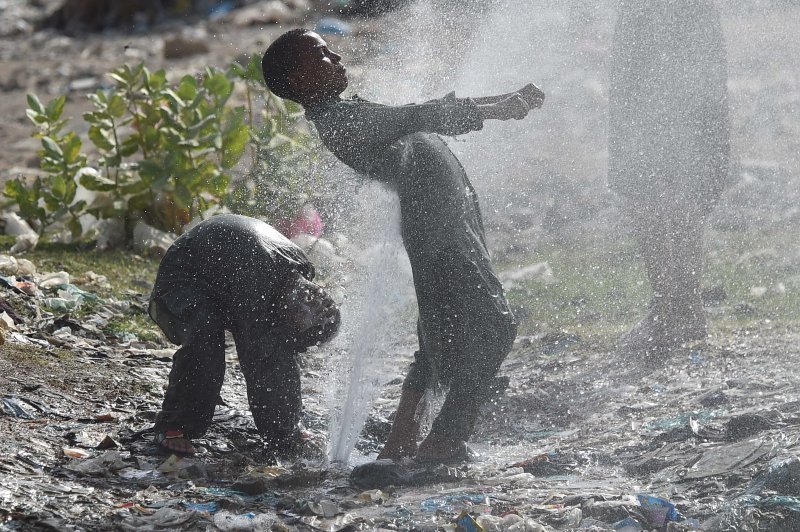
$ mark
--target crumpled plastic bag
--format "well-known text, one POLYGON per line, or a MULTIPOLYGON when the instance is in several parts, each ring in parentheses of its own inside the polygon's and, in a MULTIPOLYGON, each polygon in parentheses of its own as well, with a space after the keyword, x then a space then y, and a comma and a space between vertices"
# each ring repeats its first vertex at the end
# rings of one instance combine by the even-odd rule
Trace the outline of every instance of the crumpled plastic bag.
POLYGON ((10 212, 0 214, 0 219, 4 220, 5 224, 5 234, 16 236, 16 242, 9 251, 13 254, 31 250, 38 244, 39 235, 31 228, 29 224, 16 213, 10 212))
POLYGON ((113 473, 129 467, 129 464, 124 462, 120 452, 116 451, 108 451, 94 458, 82 460, 73 460, 64 467, 71 471, 82 474, 92 476, 109 476, 113 473))
POLYGON ((277 520, 277 516, 272 513, 265 513, 259 514, 249 513, 237 515, 224 510, 214 514, 213 519, 214 525, 222 531, 231 532, 259 531, 266 530, 271 530, 277 520))
POLYGON ((152 254, 158 256, 163 256, 177 237, 173 234, 162 231, 148 225, 142 222, 138 222, 134 228, 133 233, 133 246, 135 251, 142 254, 152 254))
POLYGON ((206 516, 202 513, 194 511, 182 511, 167 507, 163 507, 150 515, 132 515, 126 518, 116 526, 120 529, 127 532, 150 532, 166 530, 192 530, 201 529, 199 523, 206 520, 206 516))

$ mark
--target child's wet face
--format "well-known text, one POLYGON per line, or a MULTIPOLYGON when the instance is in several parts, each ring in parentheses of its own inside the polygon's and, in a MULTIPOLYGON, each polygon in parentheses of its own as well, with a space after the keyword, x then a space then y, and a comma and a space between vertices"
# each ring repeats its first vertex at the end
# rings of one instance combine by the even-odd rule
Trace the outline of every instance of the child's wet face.
POLYGON ((298 47, 299 67, 290 75, 290 80, 296 93, 308 100, 313 100, 326 97, 337 96, 347 88, 348 82, 345 68, 341 63, 341 56, 331 51, 324 40, 317 34, 312 31, 301 36, 297 43, 298 47))

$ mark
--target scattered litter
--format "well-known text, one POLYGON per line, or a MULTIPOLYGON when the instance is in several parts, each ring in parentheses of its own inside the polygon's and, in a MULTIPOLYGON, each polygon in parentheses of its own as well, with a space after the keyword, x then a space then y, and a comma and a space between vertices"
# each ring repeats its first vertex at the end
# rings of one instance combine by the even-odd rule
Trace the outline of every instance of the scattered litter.
POLYGON ((316 24, 314 28, 316 32, 322 35, 339 35, 344 36, 352 33, 352 26, 346 22, 340 19, 331 17, 326 17, 319 20, 316 24))

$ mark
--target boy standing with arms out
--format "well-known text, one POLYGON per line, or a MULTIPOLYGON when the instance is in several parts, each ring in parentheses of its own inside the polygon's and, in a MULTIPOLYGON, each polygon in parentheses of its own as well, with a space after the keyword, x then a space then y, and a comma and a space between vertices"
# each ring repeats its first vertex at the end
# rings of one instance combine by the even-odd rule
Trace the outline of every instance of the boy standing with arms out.
POLYGON ((401 209, 401 235, 411 263, 419 310, 418 333, 420 346, 406 378, 392 430, 379 458, 402 459, 410 456, 422 461, 452 462, 467 458, 466 443, 473 431, 478 411, 487 389, 510 350, 516 334, 516 324, 490 262, 477 197, 459 161, 437 134, 458 135, 481 129, 484 119, 520 119, 543 102, 544 94, 532 84, 510 95, 475 99, 458 99, 452 95, 422 104, 392 107, 357 99, 340 99, 349 82, 340 56, 331 51, 320 35, 301 28, 282 35, 265 52, 262 64, 265 81, 273 93, 304 105, 307 119, 314 123, 324 144, 343 162, 360 173, 387 184, 398 193, 401 209), (426 391, 441 385, 450 387, 444 403, 427 437, 418 445, 420 423, 417 413, 426 391))

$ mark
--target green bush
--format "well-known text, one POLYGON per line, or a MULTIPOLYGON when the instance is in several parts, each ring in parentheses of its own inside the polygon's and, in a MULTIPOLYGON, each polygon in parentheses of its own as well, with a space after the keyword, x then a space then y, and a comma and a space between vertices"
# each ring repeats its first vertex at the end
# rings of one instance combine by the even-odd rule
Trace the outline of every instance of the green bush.
POLYGON ((94 108, 82 116, 88 127, 88 139, 100 154, 92 162, 81 152, 82 140, 72 131, 62 134, 64 97, 60 95, 44 106, 35 95, 28 95, 28 115, 42 140, 41 167, 48 174, 29 185, 20 178, 7 182, 3 194, 19 207, 20 214, 41 233, 54 224, 65 223, 76 238, 83 232, 78 217, 87 212, 101 219, 122 219, 129 228, 139 219, 160 229, 179 233, 190 220, 215 205, 229 205, 234 212, 271 216, 295 207, 295 198, 306 197, 301 189, 308 185, 303 164, 310 152, 308 132, 300 125, 298 109, 285 104, 262 87, 259 56, 254 55, 246 67, 236 64, 224 71, 209 67, 199 76, 184 76, 175 86, 168 83, 164 70, 150 72, 143 64, 121 67, 108 74, 114 86, 88 96, 94 108), (250 146, 250 171, 233 182, 232 171, 250 146), (93 203, 74 202, 78 183, 99 194, 93 203), (247 104, 236 106, 228 104, 237 82, 244 83, 247 104), (263 94, 266 104, 256 113, 253 102, 263 94))

